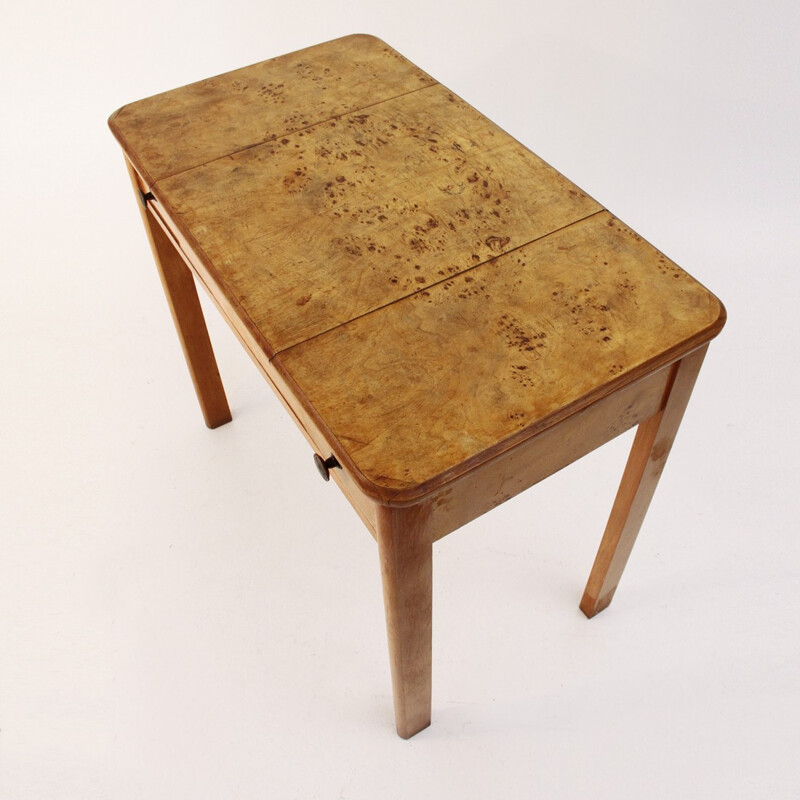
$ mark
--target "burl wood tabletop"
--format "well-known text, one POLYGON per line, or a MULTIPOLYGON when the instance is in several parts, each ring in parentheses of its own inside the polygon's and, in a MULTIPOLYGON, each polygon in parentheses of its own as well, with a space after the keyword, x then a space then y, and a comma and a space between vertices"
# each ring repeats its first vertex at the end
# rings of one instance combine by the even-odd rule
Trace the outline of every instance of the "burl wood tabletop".
POLYGON ((349 458, 362 489, 378 498, 400 498, 435 488, 465 462, 478 463, 711 339, 724 325, 724 308, 710 292, 541 159, 377 38, 353 35, 124 106, 109 123, 165 220, 200 259, 215 286, 286 381, 293 397, 349 458))

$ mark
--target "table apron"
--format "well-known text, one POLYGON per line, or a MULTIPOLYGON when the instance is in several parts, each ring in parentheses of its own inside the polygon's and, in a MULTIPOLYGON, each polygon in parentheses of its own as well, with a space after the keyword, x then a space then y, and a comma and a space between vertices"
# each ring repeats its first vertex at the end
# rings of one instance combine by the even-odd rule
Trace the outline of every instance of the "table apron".
POLYGON ((627 385, 487 462, 460 476, 425 499, 430 505, 430 524, 434 541, 441 538, 542 480, 655 414, 662 408, 674 374, 675 364, 670 364, 631 384, 627 385))
MULTIPOLYGON (((190 270, 217 308, 314 450, 326 457, 333 451, 332 444, 320 429, 312 416, 297 402, 290 402, 289 398, 294 398, 294 393, 287 385, 277 366, 270 360, 262 344, 256 340, 252 332, 232 306, 187 240, 170 223, 160 209, 157 202, 150 200, 147 204, 148 210, 170 240, 190 270)), ((360 517, 373 537, 376 538, 378 503, 360 488, 346 469, 333 469, 331 476, 360 517)))

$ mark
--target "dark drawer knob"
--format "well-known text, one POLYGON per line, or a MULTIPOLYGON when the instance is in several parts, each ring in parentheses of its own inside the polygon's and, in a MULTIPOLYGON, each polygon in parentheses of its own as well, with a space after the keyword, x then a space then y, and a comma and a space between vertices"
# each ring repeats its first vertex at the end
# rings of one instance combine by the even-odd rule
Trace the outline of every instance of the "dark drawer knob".
POLYGON ((330 481, 330 470, 334 468, 342 468, 333 454, 328 459, 323 459, 320 455, 315 453, 314 456, 314 462, 318 471, 322 478, 326 481, 330 481))

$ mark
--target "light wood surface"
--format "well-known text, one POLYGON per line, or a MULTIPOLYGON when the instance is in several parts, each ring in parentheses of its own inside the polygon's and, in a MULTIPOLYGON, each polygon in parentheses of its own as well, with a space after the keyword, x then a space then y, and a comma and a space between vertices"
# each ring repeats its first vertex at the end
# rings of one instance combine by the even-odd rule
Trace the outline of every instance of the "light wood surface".
POLYGON ((432 506, 430 525, 433 539, 437 540, 530 487, 655 414, 662 408, 666 389, 672 373, 672 367, 665 367, 608 395, 520 443, 510 447, 492 459, 467 470, 428 496, 432 506))
MULTIPOLYGON (((323 419, 306 403, 291 377, 277 359, 271 361, 267 354, 258 330, 254 328, 218 285, 213 275, 192 248, 191 244, 181 232, 173 229, 163 217, 163 212, 156 200, 149 200, 147 204, 148 219, 158 226, 180 256, 194 273, 197 281, 205 290, 244 348, 313 449, 320 453, 330 453, 333 438, 323 419)), ((358 479, 358 472, 346 453, 340 453, 338 457, 347 468, 333 471, 332 477, 364 522, 371 534, 375 537, 377 507, 375 501, 361 489, 358 479)))
POLYGON ((340 40, 246 69, 285 87, 305 124, 287 128, 284 103, 267 102, 242 89, 241 70, 130 105, 112 117, 112 130, 154 176, 152 205, 207 286, 284 382, 297 417, 312 419, 326 446, 366 495, 400 504, 435 490, 459 474, 713 337, 725 321, 722 306, 707 290, 514 139, 380 41, 364 36, 340 40), (180 167, 153 167, 156 155, 180 160, 180 167), (312 79, 327 69, 342 77, 337 83, 312 79), (331 102, 310 114, 319 95, 331 102), (187 130, 175 139, 175 119, 187 130), (273 131, 268 137, 253 136, 254 129, 273 131))
POLYGON ((191 275, 204 287, 316 452, 341 464, 330 473, 378 542, 390 652, 397 732, 407 739, 429 724, 431 716, 432 543, 636 424, 639 430, 581 606, 590 617, 611 601, 668 454, 708 343, 725 323, 725 310, 713 294, 546 163, 379 39, 358 35, 320 45, 124 106, 109 122, 130 163, 135 188, 148 193, 143 218, 206 421, 211 427, 231 419, 191 275))
POLYGON ((429 522, 430 504, 422 503, 408 508, 381 507, 378 517, 377 534, 389 644, 397 733, 407 739, 429 725, 431 718, 432 630, 432 541, 429 522))
POLYGON ((148 188, 156 181, 264 142, 272 141, 325 120, 363 108, 434 83, 432 79, 380 40, 367 35, 353 35, 272 59, 204 80, 123 106, 109 120, 110 126, 148 188))
POLYGON ((599 210, 600 206, 559 174, 438 84, 382 103, 363 112, 339 118, 159 182, 153 190, 170 218, 180 221, 258 329, 275 353, 448 278, 599 210))
POLYGON ((639 426, 622 480, 580 606, 581 610, 590 618, 609 605, 613 597, 665 465, 707 350, 705 345, 684 358, 675 366, 673 381, 664 408, 639 426))
POLYGON ((278 355, 341 445, 349 453, 374 495, 399 501, 424 494, 515 441, 527 438, 566 412, 574 412, 616 388, 675 358, 681 349, 714 334, 722 322, 720 305, 702 286, 607 213, 601 212, 402 300, 278 355))
MULTIPOLYGON (((212 429, 229 422, 232 418, 218 369, 191 271, 168 237, 141 202, 139 208, 173 320, 201 409, 207 426, 212 429)), ((137 174, 126 161, 136 195, 142 190, 137 174)))

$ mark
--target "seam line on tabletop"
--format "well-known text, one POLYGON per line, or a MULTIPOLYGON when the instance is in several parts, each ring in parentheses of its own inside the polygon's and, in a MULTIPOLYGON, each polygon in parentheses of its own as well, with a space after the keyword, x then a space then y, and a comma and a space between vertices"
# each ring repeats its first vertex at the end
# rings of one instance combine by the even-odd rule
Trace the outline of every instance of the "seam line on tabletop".
POLYGON ((233 151, 167 175, 160 176, 152 183, 153 187, 160 182, 206 166, 215 162, 273 142, 282 137, 288 137, 334 120, 338 120, 342 118, 399 98, 440 85, 436 80, 432 83, 389 97, 380 100, 312 123, 303 127, 286 132, 276 134, 272 137, 246 146, 233 151))
POLYGON ((284 354, 293 349, 340 328, 350 324, 364 317, 368 316, 449 281, 460 277, 482 266, 511 254, 519 249, 540 241, 603 213, 609 213, 606 208, 601 208, 596 211, 553 230, 518 245, 498 255, 471 266, 461 271, 447 276, 433 283, 421 287, 415 291, 360 314, 282 349, 278 350, 270 357, 270 361, 276 357, 284 354))

